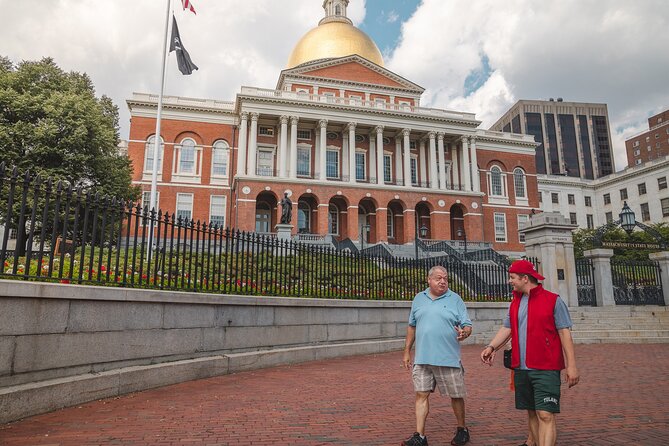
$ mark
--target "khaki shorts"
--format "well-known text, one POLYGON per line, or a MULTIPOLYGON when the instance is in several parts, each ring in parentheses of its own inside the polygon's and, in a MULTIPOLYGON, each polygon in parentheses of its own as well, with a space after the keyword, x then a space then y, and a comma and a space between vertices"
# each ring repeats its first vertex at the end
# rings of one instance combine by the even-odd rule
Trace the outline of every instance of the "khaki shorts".
POLYGON ((464 398, 466 395, 466 391, 464 379, 464 369, 461 367, 457 368, 453 367, 437 366, 416 364, 413 368, 412 376, 414 385, 415 392, 433 392, 436 386, 439 388, 440 394, 447 395, 452 398, 464 398))

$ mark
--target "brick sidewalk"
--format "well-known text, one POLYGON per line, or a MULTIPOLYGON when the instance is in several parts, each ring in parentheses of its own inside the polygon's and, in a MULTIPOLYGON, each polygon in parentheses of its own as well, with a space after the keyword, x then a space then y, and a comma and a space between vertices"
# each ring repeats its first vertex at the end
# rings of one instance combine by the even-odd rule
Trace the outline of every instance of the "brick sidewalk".
MULTIPOLYGON (((279 445, 397 445, 414 431, 413 395, 409 374, 401 368, 401 352, 380 355, 344 358, 242 373, 186 383, 92 403, 35 417, 0 427, 0 445, 279 445)), ((559 445, 669 445, 669 344, 633 345, 605 345, 578 345, 576 351, 581 373, 581 384, 562 393, 563 412, 558 419, 559 445)), ((497 363, 492 369, 479 364, 479 346, 464 346, 463 353, 468 388, 467 417, 472 437, 471 445, 518 445, 524 440, 526 432, 525 414, 514 409, 512 393, 508 389, 509 373, 497 363)), ((448 399, 434 394, 427 426, 430 446, 448 445, 453 434, 454 420, 448 399)))

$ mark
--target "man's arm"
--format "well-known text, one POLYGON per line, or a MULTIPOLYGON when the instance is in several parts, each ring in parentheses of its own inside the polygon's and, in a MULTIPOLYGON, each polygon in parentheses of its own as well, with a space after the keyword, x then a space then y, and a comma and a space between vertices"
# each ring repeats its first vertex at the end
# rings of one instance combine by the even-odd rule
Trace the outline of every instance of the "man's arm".
POLYGON ((485 347, 481 354, 481 359, 485 364, 492 365, 495 351, 503 347, 508 341, 511 335, 511 328, 501 327, 490 343, 485 347))
POLYGON ((403 357, 403 364, 406 369, 410 369, 412 364, 411 363, 411 349, 415 341, 416 326, 408 325, 406 337, 405 341, 405 345, 403 357))
POLYGON ((574 345, 570 329, 568 328, 558 330, 566 363, 566 368, 567 382, 570 388, 571 387, 579 383, 579 373, 576 365, 574 345))

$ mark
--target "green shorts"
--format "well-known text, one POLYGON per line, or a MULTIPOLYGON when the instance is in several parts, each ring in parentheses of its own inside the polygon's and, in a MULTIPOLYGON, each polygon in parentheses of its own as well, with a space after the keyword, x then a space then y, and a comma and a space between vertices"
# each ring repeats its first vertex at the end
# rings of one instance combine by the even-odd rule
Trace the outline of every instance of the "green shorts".
POLYGON ((560 388, 561 384, 560 377, 560 371, 546 370, 520 370, 516 369, 514 373, 515 397, 515 404, 517 409, 524 410, 540 410, 552 413, 560 413, 560 388))

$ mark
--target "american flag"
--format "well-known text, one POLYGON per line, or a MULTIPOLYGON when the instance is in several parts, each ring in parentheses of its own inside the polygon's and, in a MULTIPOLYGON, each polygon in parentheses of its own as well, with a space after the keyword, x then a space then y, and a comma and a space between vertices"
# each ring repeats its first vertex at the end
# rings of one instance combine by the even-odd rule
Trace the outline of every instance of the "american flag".
POLYGON ((191 0, 182 0, 182 5, 184 10, 187 9, 188 9, 195 14, 196 14, 196 12, 193 5, 190 1, 191 0))

